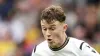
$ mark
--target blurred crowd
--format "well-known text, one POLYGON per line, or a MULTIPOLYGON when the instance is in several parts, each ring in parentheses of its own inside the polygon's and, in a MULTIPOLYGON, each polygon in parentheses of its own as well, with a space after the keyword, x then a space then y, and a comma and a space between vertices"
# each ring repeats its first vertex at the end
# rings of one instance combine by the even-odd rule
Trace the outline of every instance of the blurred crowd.
POLYGON ((50 5, 58 5, 62 6, 65 12, 66 18, 66 23, 68 24, 68 28, 66 32, 67 35, 76 38, 83 40, 87 42, 92 46, 100 53, 100 5, 99 0, 0 0, 0 56, 31 56, 32 51, 35 46, 44 40, 41 30, 40 21, 39 21, 41 13, 42 10, 50 5))

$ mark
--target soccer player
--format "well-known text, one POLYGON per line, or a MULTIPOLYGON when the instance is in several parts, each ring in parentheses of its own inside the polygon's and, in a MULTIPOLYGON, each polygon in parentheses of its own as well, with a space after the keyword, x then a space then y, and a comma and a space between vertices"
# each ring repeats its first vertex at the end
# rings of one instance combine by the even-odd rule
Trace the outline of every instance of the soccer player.
POLYGON ((55 6, 53 5, 43 10, 41 16, 41 25, 43 36, 44 34, 45 41, 36 46, 37 47, 33 50, 32 55, 33 56, 100 56, 99 53, 88 44, 85 42, 81 40, 76 39, 71 37, 67 37, 67 36, 65 32, 66 31, 68 27, 66 23, 65 25, 65 20, 66 16, 65 16, 64 12, 60 6, 55 6))

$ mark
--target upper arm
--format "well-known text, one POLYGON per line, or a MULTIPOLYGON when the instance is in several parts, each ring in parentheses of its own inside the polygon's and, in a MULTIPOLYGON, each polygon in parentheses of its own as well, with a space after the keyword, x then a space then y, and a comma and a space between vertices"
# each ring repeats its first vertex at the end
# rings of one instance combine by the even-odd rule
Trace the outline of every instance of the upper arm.
POLYGON ((100 56, 100 54, 93 48, 88 44, 84 42, 82 42, 80 46, 81 52, 82 55, 80 56, 100 56))

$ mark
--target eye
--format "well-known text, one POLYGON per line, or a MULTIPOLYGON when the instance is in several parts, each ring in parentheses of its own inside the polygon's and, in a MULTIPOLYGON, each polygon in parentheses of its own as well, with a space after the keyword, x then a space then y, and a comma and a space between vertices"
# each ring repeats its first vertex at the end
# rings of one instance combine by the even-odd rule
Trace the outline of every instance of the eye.
POLYGON ((51 27, 50 30, 55 30, 55 28, 53 27, 51 27))
POLYGON ((44 28, 42 29, 45 31, 48 29, 44 28))

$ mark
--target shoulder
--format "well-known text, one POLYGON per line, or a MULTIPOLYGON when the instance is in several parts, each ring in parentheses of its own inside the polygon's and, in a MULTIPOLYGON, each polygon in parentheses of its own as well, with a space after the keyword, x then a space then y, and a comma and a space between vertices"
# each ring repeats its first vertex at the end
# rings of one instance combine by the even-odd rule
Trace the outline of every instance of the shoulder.
POLYGON ((35 46, 34 51, 35 52, 42 51, 48 48, 48 44, 47 41, 44 41, 39 44, 35 46))
POLYGON ((79 45, 83 42, 85 42, 85 41, 72 37, 68 37, 70 38, 70 42, 74 43, 75 44, 79 45))
POLYGON ((37 48, 46 47, 48 44, 46 40, 37 45, 37 48))
POLYGON ((70 42, 71 43, 79 49, 82 49, 82 47, 85 42, 85 41, 77 39, 73 37, 68 37, 71 39, 69 40, 70 42))

